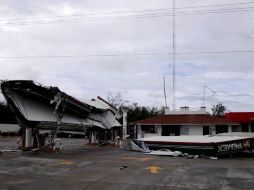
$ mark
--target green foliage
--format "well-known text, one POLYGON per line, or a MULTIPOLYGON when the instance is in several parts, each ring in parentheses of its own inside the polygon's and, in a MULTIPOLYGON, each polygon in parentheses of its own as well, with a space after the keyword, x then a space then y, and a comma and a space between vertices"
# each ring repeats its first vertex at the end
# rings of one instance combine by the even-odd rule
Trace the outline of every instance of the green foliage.
POLYGON ((211 108, 213 115, 213 116, 224 117, 225 115, 226 110, 227 110, 226 106, 225 106, 220 102, 218 103, 211 108))
MULTIPOLYGON (((117 108, 119 108, 121 114, 122 107, 123 108, 127 108, 128 110, 127 118, 128 122, 128 124, 131 124, 133 122, 151 117, 160 115, 164 113, 164 109, 163 107, 160 109, 156 107, 152 107, 140 106, 136 103, 129 104, 128 105, 129 101, 125 100, 120 92, 119 92, 115 94, 111 93, 108 94, 107 100, 109 103, 117 108)), ((119 121, 122 122, 122 120, 120 117, 119 121)))
POLYGON ((140 120, 155 116, 157 116, 163 114, 163 109, 159 109, 156 107, 152 107, 138 106, 138 104, 137 103, 133 103, 132 105, 127 106, 129 110, 128 113, 128 122, 131 123, 140 120))

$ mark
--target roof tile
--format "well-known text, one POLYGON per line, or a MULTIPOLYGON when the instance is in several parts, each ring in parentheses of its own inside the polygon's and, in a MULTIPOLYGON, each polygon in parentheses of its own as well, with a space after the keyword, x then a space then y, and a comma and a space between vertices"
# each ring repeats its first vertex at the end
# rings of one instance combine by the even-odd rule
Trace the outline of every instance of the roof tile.
POLYGON ((136 124, 141 125, 171 125, 190 124, 188 125, 199 124, 207 125, 209 124, 224 125, 229 124, 226 119, 209 115, 209 114, 186 114, 182 115, 163 115, 149 118, 142 120, 136 121, 136 124))

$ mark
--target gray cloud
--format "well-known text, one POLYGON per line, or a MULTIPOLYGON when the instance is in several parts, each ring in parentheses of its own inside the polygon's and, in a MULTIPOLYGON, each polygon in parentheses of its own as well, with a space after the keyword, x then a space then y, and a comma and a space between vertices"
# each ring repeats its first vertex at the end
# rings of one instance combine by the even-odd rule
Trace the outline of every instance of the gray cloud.
MULTIPOLYGON (((171 8, 171 0, 141 0, 137 1, 123 0, 96 1, 92 0, 84 1, 59 0, 29 1, 7 0, 9 1, 1 1, 0 10, 1 21, 0 26, 0 57, 11 56, 33 56, 111 54, 154 53, 166 53, 172 51, 172 17, 137 18, 104 20, 88 21, 83 17, 77 22, 48 24, 3 26, 8 18, 28 18, 37 17, 41 18, 65 15, 136 10, 171 8)), ((121 91, 126 99, 146 105, 155 105, 160 106, 164 104, 162 85, 162 76, 166 75, 168 101, 172 106, 172 57, 168 55, 156 55, 152 56, 127 56, 105 57, 50 58, 32 59, 0 59, 0 79, 31 79, 47 85, 57 86, 68 93, 81 99, 89 99, 97 95, 107 96, 108 92, 116 92, 121 91)), ((233 111, 253 111, 254 106, 251 100, 254 93, 252 85, 254 81, 252 74, 254 70, 253 53, 226 53, 224 54, 177 54, 176 64, 177 106, 189 105, 194 108, 201 106, 203 94, 203 84, 207 85, 218 92, 215 96, 206 96, 206 102, 208 108, 220 101, 226 104, 233 111)), ((253 22, 254 16, 251 12, 242 12, 180 16, 176 17, 176 48, 178 52, 248 50, 254 50, 253 22)), ((229 3, 227 1, 201 1, 197 0, 187 1, 181 0, 177 2, 177 7, 208 5, 229 3)), ((190 9, 190 11, 215 9, 219 7, 190 9)), ((135 13, 125 13, 120 16, 132 15, 135 13)), ((12 20, 17 23, 22 21, 12 20)))

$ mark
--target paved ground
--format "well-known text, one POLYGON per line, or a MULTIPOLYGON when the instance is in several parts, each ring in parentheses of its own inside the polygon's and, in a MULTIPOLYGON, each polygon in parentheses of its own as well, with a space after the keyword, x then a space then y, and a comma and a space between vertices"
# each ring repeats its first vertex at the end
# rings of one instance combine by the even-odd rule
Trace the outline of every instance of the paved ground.
MULTIPOLYGON (((198 189, 221 189, 225 190, 244 189, 254 189, 254 157, 245 158, 241 157, 235 158, 214 160, 202 159, 193 159, 165 157, 149 156, 141 153, 124 151, 114 147, 101 147, 84 145, 82 140, 77 140, 63 139, 65 149, 60 153, 42 154, 33 155, 30 153, 25 153, 17 152, 0 154, 0 190, 6 189, 10 190, 15 189, 22 190, 37 189, 35 190, 55 189, 57 190, 72 189, 125 190, 132 189, 158 190, 171 189, 177 190, 198 189)), ((0 138, 0 149, 15 148, 15 138, 0 138)))

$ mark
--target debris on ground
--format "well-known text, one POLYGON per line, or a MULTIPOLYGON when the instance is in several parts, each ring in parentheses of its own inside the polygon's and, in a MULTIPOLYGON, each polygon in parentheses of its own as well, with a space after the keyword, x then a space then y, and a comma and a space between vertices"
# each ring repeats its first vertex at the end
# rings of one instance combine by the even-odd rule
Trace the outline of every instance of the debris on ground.
POLYGON ((128 166, 124 165, 120 167, 120 171, 121 170, 128 168, 128 166))

